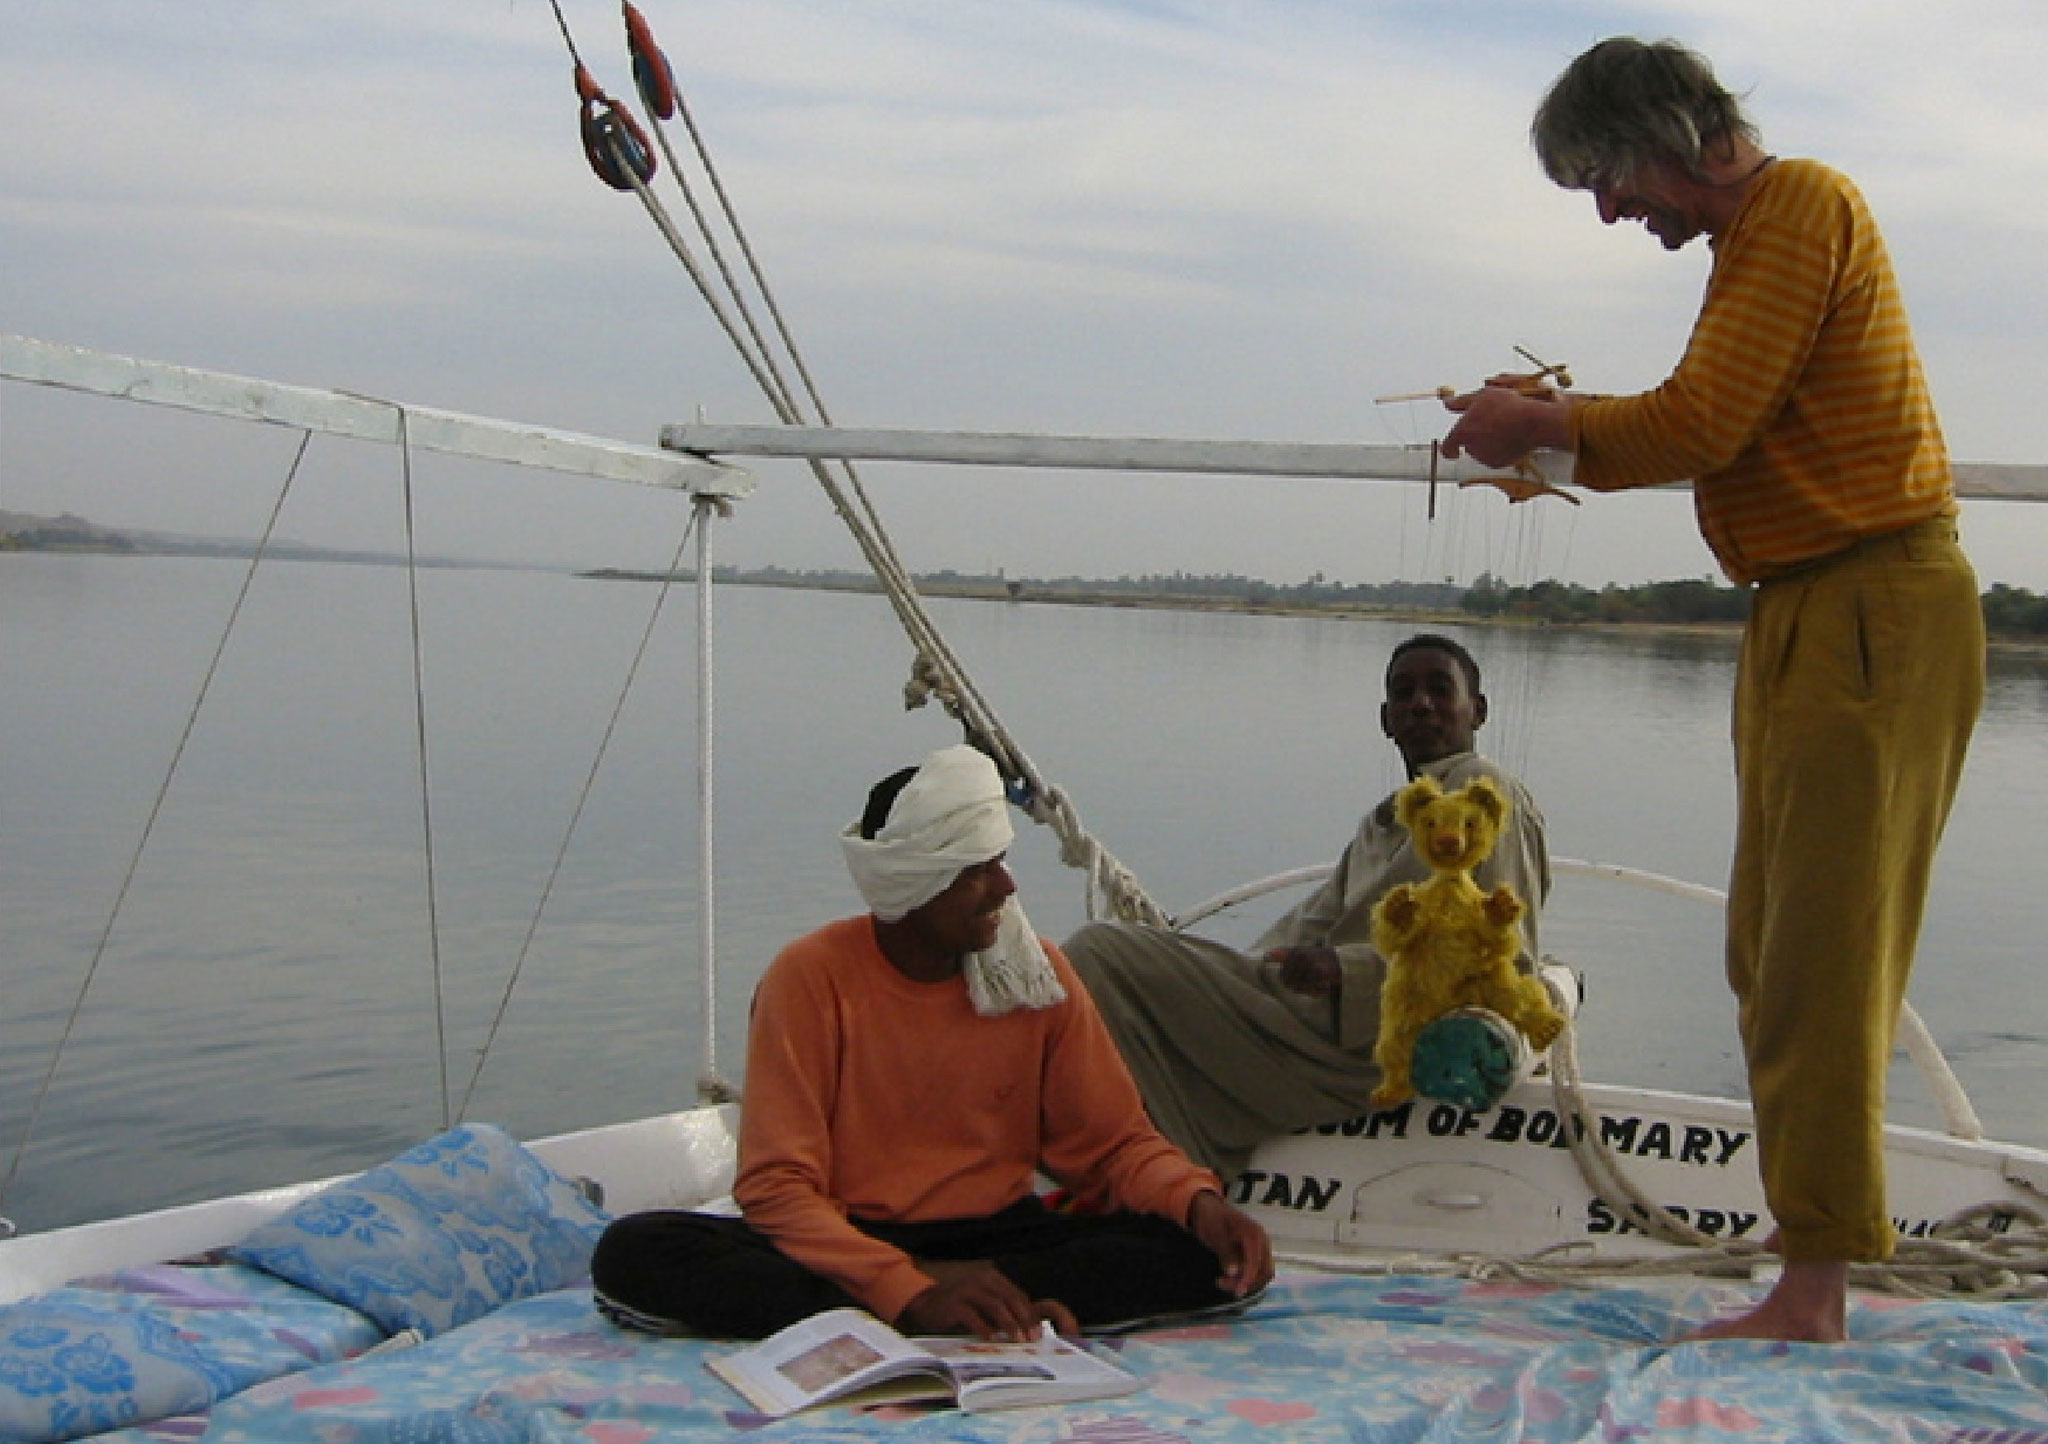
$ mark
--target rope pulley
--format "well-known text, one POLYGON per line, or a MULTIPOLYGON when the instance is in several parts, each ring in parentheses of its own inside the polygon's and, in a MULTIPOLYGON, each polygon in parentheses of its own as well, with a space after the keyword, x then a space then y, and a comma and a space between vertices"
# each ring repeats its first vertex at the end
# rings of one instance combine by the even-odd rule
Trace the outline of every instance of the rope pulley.
POLYGON ((614 189, 622 191, 634 189, 634 176, 643 185, 651 181, 658 167, 655 154, 639 124, 595 83, 586 68, 579 63, 575 70, 575 82, 581 104, 579 124, 586 157, 597 177, 614 189))
POLYGON ((641 12, 632 3, 624 3, 623 11, 627 40, 636 87, 644 105, 654 117, 664 120, 672 118, 675 112, 677 96, 673 70, 641 12))
MULTIPOLYGON (((655 123, 677 115, 691 134, 696 158, 780 343, 779 353, 757 323, 745 291, 725 258, 717 230, 696 197, 684 163, 669 148, 666 128, 652 127, 717 273, 716 280, 697 262, 687 240, 652 192, 655 156, 632 114, 603 94, 584 68, 558 0, 548 0, 576 73, 585 149, 592 168, 610 187, 634 190, 784 423, 802 424, 806 399, 822 423, 830 420, 681 95, 673 69, 634 4, 621 1, 638 96, 655 123), (803 394, 792 391, 779 362, 786 360, 802 380, 803 394)), ((927 614, 850 461, 841 462, 845 484, 820 460, 812 459, 810 468, 853 535, 916 649, 911 678, 904 687, 905 707, 917 707, 934 698, 964 727, 989 743, 1013 800, 1035 821, 1051 828, 1060 839, 1062 861, 1089 874, 1088 915, 1094 918, 1097 898, 1106 899, 1113 917, 1163 925, 1166 915, 1147 898, 1134 876, 1087 834, 1063 790, 1042 780, 1027 756, 1014 744, 927 614)))

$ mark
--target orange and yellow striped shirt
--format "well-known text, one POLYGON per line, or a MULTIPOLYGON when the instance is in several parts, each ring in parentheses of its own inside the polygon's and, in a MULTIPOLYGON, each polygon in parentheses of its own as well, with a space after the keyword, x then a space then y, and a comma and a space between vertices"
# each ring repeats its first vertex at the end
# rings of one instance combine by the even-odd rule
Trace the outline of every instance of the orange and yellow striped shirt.
POLYGON ((1764 170, 1728 231, 1717 239, 1706 295, 1683 358, 1663 385, 1636 396, 1594 398, 1575 407, 1571 416, 1576 481, 1597 491, 1691 479, 1702 535, 1733 582, 1760 581, 1874 536, 1956 511, 1949 461, 1886 248, 1861 195, 1847 178, 1817 162, 1789 159, 1764 170))

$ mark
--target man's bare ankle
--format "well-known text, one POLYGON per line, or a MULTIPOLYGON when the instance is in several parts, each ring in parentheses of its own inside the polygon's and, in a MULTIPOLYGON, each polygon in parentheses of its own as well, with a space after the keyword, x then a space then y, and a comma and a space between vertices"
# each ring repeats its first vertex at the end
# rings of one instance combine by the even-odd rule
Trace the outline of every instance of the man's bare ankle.
POLYGON ((1685 1340, 1748 1339, 1830 1343, 1846 1341, 1847 1285, 1848 1263, 1835 1261, 1800 1261, 1787 1263, 1767 1296, 1745 1314, 1712 1323, 1687 1336, 1685 1340))

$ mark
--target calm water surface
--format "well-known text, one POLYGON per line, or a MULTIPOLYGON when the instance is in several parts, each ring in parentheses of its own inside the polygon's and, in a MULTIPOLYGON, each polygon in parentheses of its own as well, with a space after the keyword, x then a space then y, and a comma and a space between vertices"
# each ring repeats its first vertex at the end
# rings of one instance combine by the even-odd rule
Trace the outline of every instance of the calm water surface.
MULTIPOLYGON (((612 737, 544 912, 537 908, 658 589, 540 572, 438 570, 421 575, 437 948, 431 943, 404 574, 393 568, 287 563, 261 571, 96 969, 91 962, 243 574, 225 561, 0 556, 0 1168, 12 1159, 61 1038, 64 1050, 0 1211, 34 1228, 364 1166, 441 1127, 504 1008, 467 1112, 531 1136, 692 1104, 701 1055, 694 599, 675 593, 612 737)), ((1169 911, 1252 878, 1333 856, 1365 808, 1402 779, 1376 724, 1380 667, 1407 624, 942 602, 932 609, 1014 735, 1169 911)), ((740 1078, 747 990, 777 945, 857 907, 834 841, 873 780, 957 735, 941 713, 900 709, 910 653, 879 599, 728 586, 718 594, 718 1070, 740 1078)), ((1721 883, 1733 811, 1725 721, 1734 654, 1724 639, 1473 629, 1459 631, 1484 665, 1494 713, 1481 745, 1523 773, 1546 810, 1554 852, 1721 883)), ((2048 1069, 2048 995, 2037 979, 2048 909, 2039 860, 2048 837, 2048 665, 2001 660, 1945 849, 1913 995, 1995 1135, 2048 1146, 2033 1092, 2048 1069)), ((1594 1079, 1739 1096, 1742 1079, 1711 907, 1565 878, 1545 915, 1545 945, 1589 976, 1581 1055, 1594 1079)), ((1013 856, 1033 921, 1057 938, 1082 920, 1082 889, 1043 831, 1024 826, 1013 856)), ((1894 1071, 1894 1117, 1934 1124, 1925 1090, 1904 1066, 1894 1071)), ((1275 910, 1270 903, 1210 929, 1241 942, 1275 910)))

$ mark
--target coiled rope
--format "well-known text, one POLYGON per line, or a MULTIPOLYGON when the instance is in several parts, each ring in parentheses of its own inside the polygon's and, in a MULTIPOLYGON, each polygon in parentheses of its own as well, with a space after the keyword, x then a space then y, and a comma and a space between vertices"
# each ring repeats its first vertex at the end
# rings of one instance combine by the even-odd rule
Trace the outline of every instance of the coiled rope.
MULTIPOLYGON (((1567 1259, 1552 1250, 1523 1259, 1476 1259, 1473 1276, 1556 1281, 1593 1274, 1750 1273, 1756 1264, 1775 1261, 1776 1255, 1764 1241, 1723 1239, 1706 1234, 1654 1203, 1628 1176, 1614 1151, 1607 1145, 1584 1092, 1573 1025, 1569 1022, 1549 1053, 1553 1096, 1573 1155, 1586 1182, 1605 1203, 1652 1238, 1685 1251, 1659 1257, 1620 1259, 1567 1259)), ((2048 1298, 2048 1214, 2015 1202, 1974 1204, 1943 1221, 1925 1237, 1897 1240, 1893 1257, 1884 1263, 1851 1264, 1851 1280, 1859 1286, 1917 1298, 1964 1294, 1987 1299, 2048 1298)))
MULTIPOLYGON (((1562 1243, 1520 1256, 1470 1252, 1396 1254, 1343 1260, 1322 1252, 1275 1250, 1288 1261, 1331 1271, 1376 1275, 1412 1273, 1583 1285, 1628 1276, 1680 1275, 1750 1277, 1758 1266, 1775 1263, 1778 1255, 1762 1240, 1731 1240, 1704 1233, 1659 1205, 1636 1184, 1607 1138, 1588 1099, 1577 1053, 1574 1008, 1559 1006, 1567 1024, 1547 1055, 1554 1105, 1570 1152, 1587 1187, 1618 1216, 1674 1252, 1623 1257, 1596 1253, 1584 1242, 1562 1243)), ((1964 1208, 1935 1226, 1927 1236, 1896 1241, 1894 1257, 1885 1263, 1851 1265, 1851 1280, 1862 1287, 1912 1297, 1972 1296, 1983 1299, 2048 1298, 2048 1212, 2004 1199, 1964 1208)), ((1974 1109, 1918 1014, 1907 1004, 1901 1010, 1901 1039, 1935 1093, 1952 1137, 1979 1141, 1984 1135, 1974 1109)), ((1551 864, 1558 874, 1602 878, 1711 904, 1725 905, 1724 891, 1632 868, 1555 856, 1551 864)), ((1238 904, 1328 877, 1328 863, 1289 870, 1232 889, 1190 908, 1172 924, 1181 931, 1238 904)))
MULTIPOLYGON (((618 174, 635 193, 783 425, 833 422, 674 74, 639 11, 627 2, 622 7, 638 88, 652 119, 653 138, 682 197, 710 269, 701 263, 691 240, 651 187, 655 167, 638 165, 628 134, 638 126, 595 126, 610 163, 597 168, 609 185, 618 174), (715 223, 669 139, 666 122, 672 112, 687 132, 690 150, 715 205, 715 223), (730 260, 721 233, 737 248, 745 284, 730 260), (757 295, 770 324, 764 330, 748 297, 757 295)), ((1085 872, 1087 916, 1164 925, 1168 921, 1131 872, 1089 833, 1067 791, 1047 780, 998 717, 928 613, 853 463, 809 460, 810 470, 856 543, 914 648, 911 676, 903 691, 907 708, 935 699, 964 728, 969 741, 989 754, 1007 779, 1013 803, 1058 838, 1061 862, 1085 872)), ((556 0, 550 0, 578 76, 579 101, 589 113, 625 115, 624 107, 591 84, 556 0)))
MULTIPOLYGON (((1371 1259, 1336 1260, 1325 1254, 1286 1254, 1287 1259, 1331 1271, 1377 1275, 1422 1274, 1582 1286, 1634 1277, 1681 1276, 1752 1278, 1759 1266, 1776 1264, 1779 1256, 1767 1241, 1710 1236, 1661 1206, 1638 1186, 1607 1139, 1584 1089, 1572 1009, 1562 1007, 1567 1025, 1546 1055, 1554 1104, 1568 1148, 1587 1187, 1617 1216, 1672 1252, 1637 1255, 1600 1254, 1587 1242, 1560 1243, 1522 1256, 1463 1251, 1441 1254, 1406 1253, 1371 1259)), ((1945 1219, 1924 1236, 1897 1240, 1891 1260, 1850 1265, 1850 1281, 1858 1287, 1913 1298, 1964 1296, 1985 1300, 2048 1298, 2048 1211, 2003 1199, 1969 1206, 1945 1219)), ((1671 889, 1721 897, 1717 891, 1644 874, 1642 879, 1672 883, 1671 889)), ((1570 870, 1623 874, 1629 871, 1575 863, 1570 870)), ((1942 1074, 1961 1093, 1944 1060, 1932 1079, 1939 1089, 1942 1074)), ((1924 1028, 1908 1006, 1906 1036, 1924 1028)), ((1282 877, 1298 881, 1320 870, 1305 869, 1282 877)), ((1250 889, 1237 889, 1228 901, 1243 901, 1250 889)), ((1962 1106, 1972 1124, 1976 1119, 1965 1098, 1962 1106)))
MULTIPOLYGON (((1329 1271, 1375 1275, 1418 1274, 1587 1287, 1629 1278, 1688 1276, 1751 1279, 1759 1266, 1775 1264, 1779 1257, 1766 1241, 1714 1238, 1662 1208, 1639 1189, 1605 1140, 1584 1091, 1570 1022, 1548 1055, 1554 1100, 1573 1156, 1588 1187, 1618 1215, 1655 1240, 1673 1247, 1669 1253, 1633 1255, 1596 1254, 1586 1242, 1566 1243, 1518 1256, 1471 1252, 1440 1254, 1407 1253, 1372 1259, 1334 1259, 1325 1254, 1285 1254, 1289 1260, 1329 1271)), ((1859 1288, 1912 1298, 1966 1297, 1982 1301, 2048 1299, 2048 1212, 2012 1201, 1980 1203, 1958 1211, 1921 1237, 1898 1240, 1890 1261, 1851 1264, 1850 1281, 1859 1288)))

